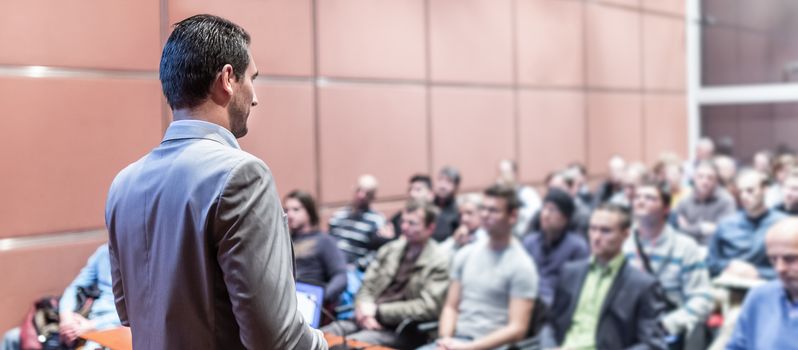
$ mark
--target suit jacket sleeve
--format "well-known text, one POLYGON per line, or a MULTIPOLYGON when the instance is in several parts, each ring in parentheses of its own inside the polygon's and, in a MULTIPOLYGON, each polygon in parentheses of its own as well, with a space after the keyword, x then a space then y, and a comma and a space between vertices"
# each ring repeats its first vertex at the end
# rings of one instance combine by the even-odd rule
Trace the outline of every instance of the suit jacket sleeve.
POLYGON ((217 258, 230 299, 234 314, 240 330, 241 341, 248 349, 327 349, 321 332, 311 329, 298 312, 293 267, 293 252, 289 233, 272 175, 262 162, 253 158, 248 158, 239 163, 231 172, 218 200, 212 225, 217 244, 217 258))
POLYGON ((664 299, 664 293, 658 283, 651 283, 642 293, 639 300, 638 308, 639 312, 638 317, 638 332, 637 339, 641 341, 628 349, 639 350, 656 349, 667 350, 664 331, 660 324, 660 319, 663 314, 665 309, 664 299))
POLYGON ((116 251, 115 236, 111 235, 109 237, 109 256, 111 265, 112 283, 112 287, 117 313, 122 325, 128 327, 130 326, 128 318, 124 288, 118 258, 116 251))

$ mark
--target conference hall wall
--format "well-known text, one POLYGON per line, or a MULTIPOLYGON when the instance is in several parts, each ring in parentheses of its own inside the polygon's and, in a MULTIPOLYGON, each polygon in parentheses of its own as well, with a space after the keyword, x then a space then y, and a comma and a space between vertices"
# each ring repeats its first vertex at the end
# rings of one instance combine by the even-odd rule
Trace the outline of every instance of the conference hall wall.
POLYGON ((571 161, 583 161, 594 176, 605 172, 607 158, 614 153, 651 163, 665 149, 685 156, 687 143, 684 0, 261 0, 257 1, 163 0, 115 1, 88 0, 58 1, 0 1, 0 99, 5 112, 0 125, 5 134, 0 143, 3 180, 0 186, 0 266, 4 272, 0 290, 0 331, 18 324, 34 297, 62 291, 97 246, 106 240, 103 215, 107 189, 116 172, 157 145, 170 119, 157 76, 161 48, 174 22, 196 13, 213 13, 240 23, 253 35, 252 52, 261 74, 255 86, 261 104, 251 112, 249 134, 241 140, 242 147, 269 163, 281 194, 297 188, 308 190, 319 198, 325 217, 348 200, 357 175, 372 172, 380 181, 378 208, 390 214, 401 205, 410 174, 433 173, 447 163, 462 169, 464 191, 479 191, 494 180, 496 162, 503 158, 517 159, 523 182, 538 184, 546 173, 571 161))

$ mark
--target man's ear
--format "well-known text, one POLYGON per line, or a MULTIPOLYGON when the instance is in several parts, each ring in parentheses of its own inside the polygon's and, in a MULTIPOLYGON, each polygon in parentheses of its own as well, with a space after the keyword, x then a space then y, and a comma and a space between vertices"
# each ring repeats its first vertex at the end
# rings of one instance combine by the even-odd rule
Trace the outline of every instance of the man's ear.
POLYGON ((233 83, 237 80, 233 68, 230 64, 226 64, 222 67, 219 78, 222 88, 229 94, 232 95, 233 93, 233 83))

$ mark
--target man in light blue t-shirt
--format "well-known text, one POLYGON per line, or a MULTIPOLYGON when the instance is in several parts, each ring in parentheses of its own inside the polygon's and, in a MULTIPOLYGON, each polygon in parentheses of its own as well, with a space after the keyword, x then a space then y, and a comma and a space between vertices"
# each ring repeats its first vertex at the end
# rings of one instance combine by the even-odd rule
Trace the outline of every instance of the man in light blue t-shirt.
POLYGON ((460 250, 455 257, 451 270, 451 283, 440 319, 439 332, 441 338, 434 343, 427 345, 424 349, 444 348, 448 349, 471 348, 493 348, 522 339, 526 336, 537 290, 538 278, 534 263, 521 245, 512 235, 512 230, 517 218, 517 210, 520 204, 513 188, 496 185, 485 190, 481 211, 483 226, 488 234, 489 240, 480 240, 460 250))

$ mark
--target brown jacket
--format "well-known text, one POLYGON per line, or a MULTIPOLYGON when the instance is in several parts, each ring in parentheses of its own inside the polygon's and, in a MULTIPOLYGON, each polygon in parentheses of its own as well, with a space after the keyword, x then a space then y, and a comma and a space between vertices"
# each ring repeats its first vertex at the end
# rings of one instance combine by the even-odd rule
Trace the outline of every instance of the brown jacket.
MULTIPOLYGON (((450 258, 448 252, 441 249, 434 240, 430 239, 417 259, 411 276, 405 290, 406 300, 385 303, 377 305, 380 322, 385 326, 394 327, 406 319, 417 321, 427 321, 436 320, 439 316, 449 283, 449 264, 450 258)), ((362 285, 356 296, 356 304, 367 302, 375 302, 386 288, 391 284, 397 272, 408 242, 403 239, 398 239, 385 245, 379 250, 375 259, 369 266, 365 274, 362 285)))

